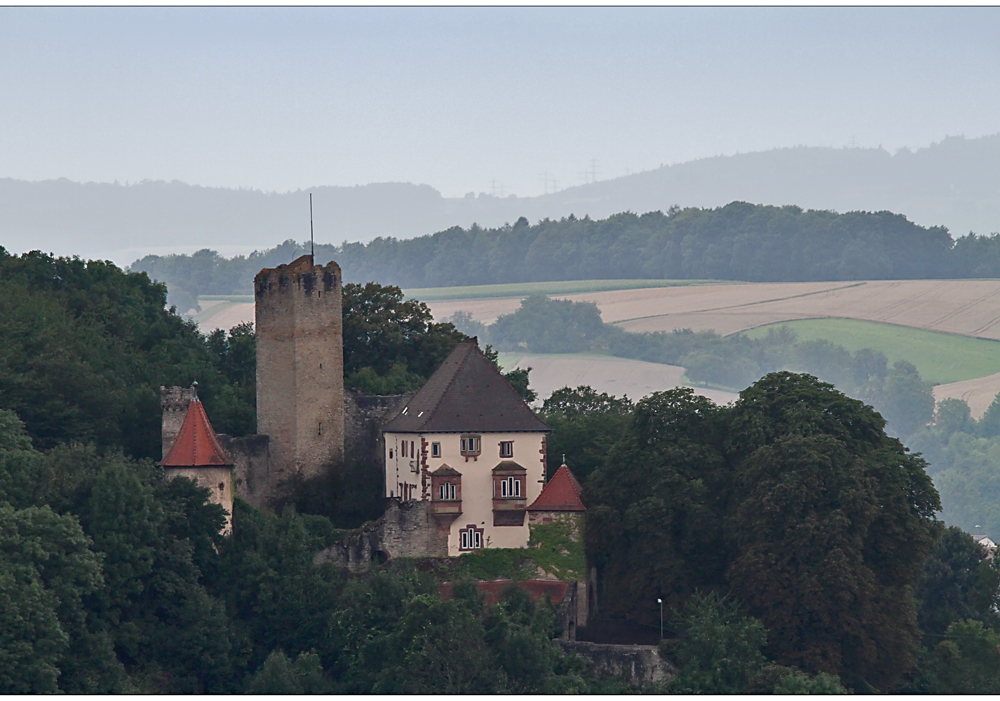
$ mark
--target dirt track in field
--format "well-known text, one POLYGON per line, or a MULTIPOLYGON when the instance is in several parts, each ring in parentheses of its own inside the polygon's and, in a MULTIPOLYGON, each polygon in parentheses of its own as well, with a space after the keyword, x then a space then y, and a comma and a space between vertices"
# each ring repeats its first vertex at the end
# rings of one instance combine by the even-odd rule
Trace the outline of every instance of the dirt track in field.
MULTIPOLYGON (((713 285, 610 291, 559 296, 566 300, 596 302, 605 322, 618 324, 628 331, 670 331, 674 329, 714 330, 722 334, 728 334, 766 324, 799 319, 841 317, 890 323, 930 330, 1000 340, 1000 280, 915 280, 911 281, 887 281, 713 285)), ((469 311, 478 320, 491 324, 498 315, 516 311, 520 298, 482 300, 451 300, 429 303, 436 319, 442 319, 459 310, 469 311)))
POLYGON ((940 385, 933 387, 934 401, 939 402, 946 398, 954 398, 966 401, 970 408, 972 417, 976 419, 980 419, 1000 391, 1000 372, 989 376, 940 385))

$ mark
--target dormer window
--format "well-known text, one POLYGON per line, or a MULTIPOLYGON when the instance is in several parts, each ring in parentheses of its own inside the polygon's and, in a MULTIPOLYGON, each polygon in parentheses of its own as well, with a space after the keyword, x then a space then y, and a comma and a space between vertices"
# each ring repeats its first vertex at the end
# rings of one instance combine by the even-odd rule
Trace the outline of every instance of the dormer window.
POLYGON ((461 438, 461 454, 465 457, 473 457, 478 456, 481 452, 481 437, 478 435, 463 435, 461 438))

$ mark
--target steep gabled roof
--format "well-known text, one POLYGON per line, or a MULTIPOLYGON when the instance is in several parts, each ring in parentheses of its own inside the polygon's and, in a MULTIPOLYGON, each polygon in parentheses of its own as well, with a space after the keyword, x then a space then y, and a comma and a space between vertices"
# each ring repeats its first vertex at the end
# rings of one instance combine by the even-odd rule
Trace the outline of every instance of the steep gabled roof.
POLYGON ((456 432, 482 433, 551 431, 550 427, 539 419, 510 384, 479 349, 475 338, 458 345, 424 385, 400 412, 386 424, 383 431, 409 433, 456 432))
POLYGON ((233 460, 222 447, 199 399, 195 398, 189 403, 185 419, 175 440, 168 453, 158 464, 164 467, 202 467, 233 466, 233 460))
POLYGON ((551 479, 547 483, 539 496, 526 510, 530 511, 582 511, 586 510, 581 498, 581 487, 567 466, 563 463, 558 469, 551 479))

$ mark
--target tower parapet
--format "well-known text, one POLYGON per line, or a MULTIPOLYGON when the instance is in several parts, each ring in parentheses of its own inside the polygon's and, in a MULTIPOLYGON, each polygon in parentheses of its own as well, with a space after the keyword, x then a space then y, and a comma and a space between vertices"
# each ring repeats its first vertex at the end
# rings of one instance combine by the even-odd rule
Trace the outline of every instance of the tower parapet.
POLYGON ((162 412, 161 429, 162 457, 166 457, 176 438, 184 421, 190 403, 195 396, 194 386, 188 387, 173 386, 169 387, 160 386, 160 400, 162 412))
POLYGON ((305 255, 286 265, 261 270, 255 278, 257 377, 257 426, 259 434, 267 434, 278 464, 286 466, 306 478, 325 473, 342 463, 344 452, 342 277, 339 265, 332 261, 324 266, 315 265, 311 255, 305 255))

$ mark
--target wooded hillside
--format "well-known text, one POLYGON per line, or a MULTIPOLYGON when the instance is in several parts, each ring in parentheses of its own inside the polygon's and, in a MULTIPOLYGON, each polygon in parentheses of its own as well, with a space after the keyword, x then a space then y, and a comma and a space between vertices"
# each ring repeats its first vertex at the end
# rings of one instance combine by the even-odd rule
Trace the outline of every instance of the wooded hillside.
MULTIPOLYGON (((539 281, 599 279, 713 279, 759 281, 800 281, 987 277, 1000 275, 1000 236, 967 236, 953 241, 944 227, 919 227, 901 214, 856 212, 846 213, 735 203, 714 209, 688 208, 642 214, 621 213, 602 220, 572 217, 530 224, 524 217, 502 228, 458 227, 412 239, 379 238, 367 244, 318 245, 315 252, 319 260, 337 259, 347 281, 391 284, 406 288, 539 281)), ((229 259, 207 249, 191 255, 147 256, 130 266, 170 285, 172 292, 188 294, 251 294, 253 276, 262 268, 295 258, 304 248, 291 240, 275 248, 229 259)))

